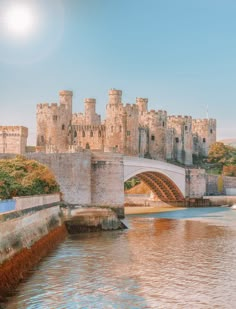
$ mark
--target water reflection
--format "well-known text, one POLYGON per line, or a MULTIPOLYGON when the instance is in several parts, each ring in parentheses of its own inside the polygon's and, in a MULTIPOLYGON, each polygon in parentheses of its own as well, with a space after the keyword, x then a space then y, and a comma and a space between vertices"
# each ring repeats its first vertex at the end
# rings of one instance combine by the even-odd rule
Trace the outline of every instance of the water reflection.
POLYGON ((31 277, 20 286, 18 294, 10 299, 7 308, 131 308, 236 308, 236 295, 234 291, 236 287, 236 231, 233 224, 228 224, 231 213, 217 212, 218 221, 211 221, 215 214, 202 220, 180 220, 147 216, 130 217, 129 221, 130 229, 125 231, 85 234, 70 237, 50 256, 43 261, 32 273, 31 277))

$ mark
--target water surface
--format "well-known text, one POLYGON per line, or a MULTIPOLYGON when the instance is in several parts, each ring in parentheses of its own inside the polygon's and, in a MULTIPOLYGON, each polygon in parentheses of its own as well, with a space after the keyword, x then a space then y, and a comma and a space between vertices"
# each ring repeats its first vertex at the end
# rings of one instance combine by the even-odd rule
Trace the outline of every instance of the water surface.
POLYGON ((120 308, 172 308, 236 308, 236 211, 226 208, 201 208, 154 214, 133 216, 126 217, 130 229, 123 231, 105 232, 85 234, 71 236, 46 258, 31 272, 31 276, 20 285, 16 295, 10 298, 7 308, 13 309, 34 308, 120 308))

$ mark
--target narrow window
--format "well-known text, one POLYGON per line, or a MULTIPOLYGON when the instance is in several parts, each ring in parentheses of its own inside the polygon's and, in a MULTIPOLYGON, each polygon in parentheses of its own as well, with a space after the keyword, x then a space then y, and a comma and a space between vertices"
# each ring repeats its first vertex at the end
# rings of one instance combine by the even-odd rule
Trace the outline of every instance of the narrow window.
POLYGON ((82 131, 82 137, 85 137, 85 131, 82 131))
POLYGON ((119 131, 122 132, 122 126, 120 126, 119 131))
POLYGON ((65 125, 63 123, 62 128, 62 130, 65 130, 65 125))
POLYGON ((53 120, 56 121, 57 119, 57 115, 53 115, 53 120))
POLYGON ((86 149, 90 149, 90 147, 89 143, 86 143, 86 149))
POLYGON ((185 131, 189 130, 188 129, 188 126, 185 126, 185 131))
POLYGON ((179 138, 177 136, 175 139, 176 143, 180 142, 179 141, 179 138))
POLYGON ((151 140, 154 141, 155 140, 155 136, 153 135, 151 135, 151 140))
POLYGON ((113 126, 111 126, 111 131, 113 134, 113 126))
POLYGON ((165 126, 165 122, 163 120, 162 125, 164 128, 165 126))
POLYGON ((130 136, 130 131, 127 131, 127 136, 130 136))
POLYGON ((98 137, 101 137, 101 131, 99 129, 98 133, 98 137))
POLYGON ((203 138, 203 143, 207 142, 206 141, 206 138, 203 138))
POLYGON ((210 131, 211 135, 213 132, 213 130, 211 128, 210 131))
POLYGON ((74 137, 77 137, 77 131, 74 131, 74 137))
POLYGON ((90 137, 93 137, 93 131, 90 131, 90 137))

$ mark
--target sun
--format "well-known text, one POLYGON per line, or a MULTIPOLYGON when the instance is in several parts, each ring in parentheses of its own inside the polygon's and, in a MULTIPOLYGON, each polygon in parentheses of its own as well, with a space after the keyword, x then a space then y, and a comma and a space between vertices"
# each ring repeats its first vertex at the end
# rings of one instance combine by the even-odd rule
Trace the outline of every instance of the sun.
POLYGON ((21 4, 15 4, 6 9, 5 16, 5 25, 7 30, 12 34, 18 36, 25 36, 29 35, 32 31, 35 25, 35 22, 34 13, 32 9, 26 5, 21 4))

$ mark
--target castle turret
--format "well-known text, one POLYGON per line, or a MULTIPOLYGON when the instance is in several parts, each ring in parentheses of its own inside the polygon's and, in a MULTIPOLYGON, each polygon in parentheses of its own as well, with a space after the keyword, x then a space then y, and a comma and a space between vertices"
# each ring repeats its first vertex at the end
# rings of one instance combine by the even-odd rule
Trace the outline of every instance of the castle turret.
POLYGON ((122 101, 122 90, 111 89, 109 92, 109 100, 106 106, 106 137, 104 150, 107 152, 115 152, 124 153, 125 151, 126 126, 126 114, 124 111, 122 101))
POLYGON ((139 112, 142 113, 147 112, 148 110, 148 99, 146 98, 136 98, 136 103, 138 106, 139 112))
POLYGON ((84 100, 85 112, 85 125, 99 125, 101 124, 101 120, 100 115, 96 114, 96 99, 92 98, 87 98, 84 100))
POLYGON ((109 100, 108 104, 111 105, 118 105, 122 104, 122 92, 121 90, 111 89, 109 92, 109 100))
POLYGON ((72 114, 72 100, 73 92, 68 90, 63 90, 59 92, 59 96, 60 100, 59 99, 60 105, 65 105, 65 108, 68 112, 68 114, 72 114))

